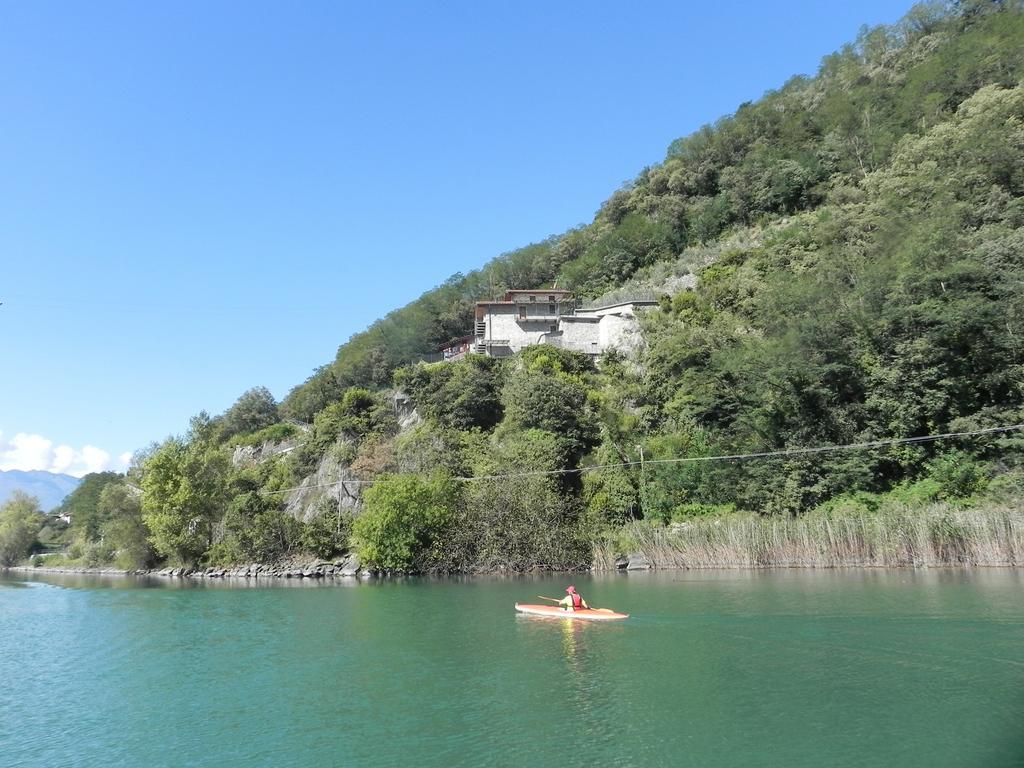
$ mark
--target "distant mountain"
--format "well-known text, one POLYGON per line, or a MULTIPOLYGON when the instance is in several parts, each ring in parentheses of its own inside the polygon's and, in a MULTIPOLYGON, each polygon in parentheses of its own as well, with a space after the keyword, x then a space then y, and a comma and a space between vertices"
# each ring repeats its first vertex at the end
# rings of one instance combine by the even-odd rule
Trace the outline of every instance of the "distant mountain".
POLYGON ((45 511, 50 511, 59 505, 65 497, 81 483, 81 479, 69 475, 40 471, 28 471, 10 470, 0 472, 0 504, 4 503, 14 492, 19 490, 38 498, 41 508, 45 511))

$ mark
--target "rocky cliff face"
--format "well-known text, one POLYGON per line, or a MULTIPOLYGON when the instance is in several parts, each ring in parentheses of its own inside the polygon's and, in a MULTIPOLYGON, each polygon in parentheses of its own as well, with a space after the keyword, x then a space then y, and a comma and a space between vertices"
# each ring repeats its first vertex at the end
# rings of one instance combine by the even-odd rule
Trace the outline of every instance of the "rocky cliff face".
POLYGON ((396 390, 391 393, 391 398, 395 405, 396 415, 400 434, 405 432, 413 428, 422 422, 422 418, 418 413, 414 404, 407 394, 399 390, 396 390))
MULTIPOLYGON (((314 473, 304 478, 297 488, 288 494, 285 503, 285 512, 299 520, 309 522, 330 509, 338 509, 356 514, 360 512, 362 491, 365 485, 359 475, 345 462, 338 458, 338 454, 353 454, 356 447, 349 438, 342 436, 334 448, 346 448, 345 443, 349 443, 348 450, 330 450, 323 456, 314 473)), ((238 468, 251 467, 270 461, 282 460, 304 443, 306 436, 301 435, 279 442, 268 441, 258 446, 241 445, 236 447, 232 456, 232 464, 238 468)), ((408 395, 397 390, 389 394, 394 406, 399 435, 422 423, 422 419, 408 395)))
POLYGON ((328 507, 324 500, 336 502, 338 509, 356 514, 361 506, 361 492, 363 485, 358 477, 347 464, 342 463, 329 451, 322 459, 315 473, 305 478, 296 490, 292 491, 287 497, 285 512, 303 522, 308 522, 322 514, 328 507))

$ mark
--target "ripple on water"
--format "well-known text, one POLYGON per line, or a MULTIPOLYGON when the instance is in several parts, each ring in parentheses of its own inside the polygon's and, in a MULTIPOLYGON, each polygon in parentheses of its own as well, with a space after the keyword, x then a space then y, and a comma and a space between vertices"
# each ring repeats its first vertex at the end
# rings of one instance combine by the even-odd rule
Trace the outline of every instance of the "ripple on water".
POLYGON ((762 765, 1012 765, 1021 755, 1016 740, 1024 711, 1024 612, 1017 572, 923 577, 901 573, 762 574, 574 579, 591 602, 631 611, 628 622, 602 624, 515 615, 512 604, 557 586, 554 579, 383 582, 350 589, 192 588, 0 579, 0 749, 5 766, 372 765, 762 765))

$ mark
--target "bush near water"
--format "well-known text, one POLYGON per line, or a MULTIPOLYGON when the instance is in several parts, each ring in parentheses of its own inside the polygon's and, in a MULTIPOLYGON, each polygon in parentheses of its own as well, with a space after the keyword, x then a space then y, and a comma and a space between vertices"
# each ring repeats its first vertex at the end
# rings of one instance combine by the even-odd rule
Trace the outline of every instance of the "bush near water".
MULTIPOLYGON (((89 561, 215 563, 263 560, 306 551, 327 559, 355 545, 369 562, 390 570, 476 570, 574 567, 611 561, 623 549, 649 550, 655 561, 673 565, 1020 562, 1021 434, 1011 432, 970 439, 738 462, 660 463, 665 460, 857 443, 1024 422, 1024 85, 1024 6, 1015 1, 918 4, 897 25, 863 30, 854 42, 824 58, 816 77, 801 77, 669 146, 666 158, 611 195, 589 224, 496 258, 477 271, 453 277, 341 345, 336 356, 278 403, 264 388, 251 389, 221 416, 197 415, 186 434, 143 450, 126 477, 105 477, 83 486, 64 504, 76 507, 69 530, 43 527, 42 544, 69 544, 71 556, 89 561), (510 288, 546 286, 555 280, 587 299, 656 295, 660 304, 642 318, 645 345, 634 360, 609 354, 598 360, 539 346, 503 362, 477 357, 429 366, 410 361, 472 327, 473 302, 510 288), (346 498, 315 481, 332 467, 348 481, 346 498), (418 419, 395 412, 394 387, 410 397, 418 419), (259 459, 239 464, 237 451, 260 448, 259 459), (556 472, 627 464, 590 472, 556 472)), ((0 551, 24 555, 26 514, 7 508, 0 517, 0 551)))

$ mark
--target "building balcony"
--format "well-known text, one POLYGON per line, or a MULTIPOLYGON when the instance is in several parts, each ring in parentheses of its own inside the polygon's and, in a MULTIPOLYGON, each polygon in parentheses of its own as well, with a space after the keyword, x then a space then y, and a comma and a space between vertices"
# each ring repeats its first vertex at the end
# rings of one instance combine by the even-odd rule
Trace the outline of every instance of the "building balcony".
POLYGON ((535 322, 539 322, 550 323, 558 321, 561 315, 557 313, 554 313, 520 315, 516 317, 516 323, 521 324, 535 322))

